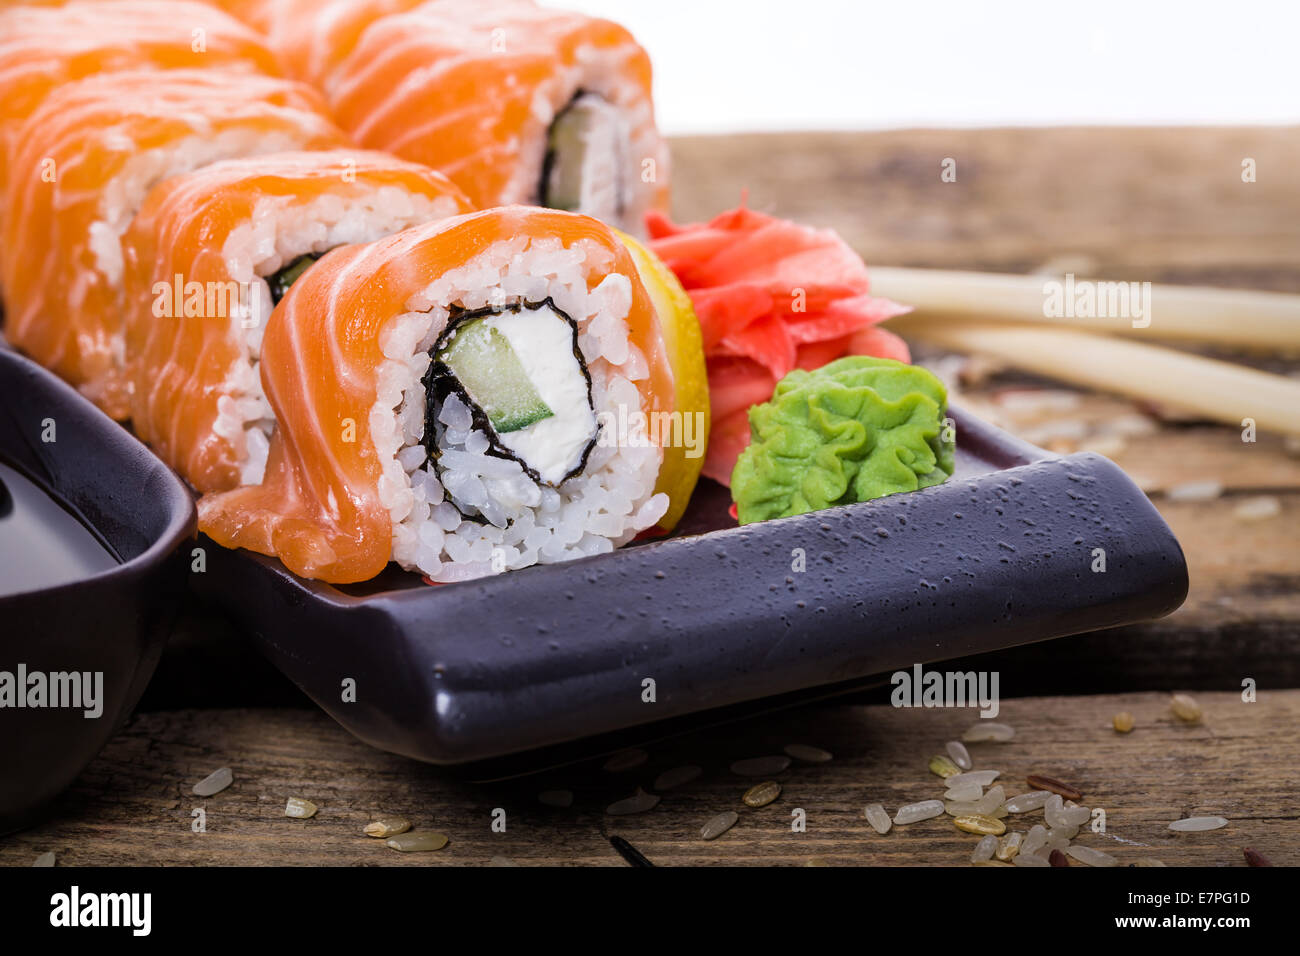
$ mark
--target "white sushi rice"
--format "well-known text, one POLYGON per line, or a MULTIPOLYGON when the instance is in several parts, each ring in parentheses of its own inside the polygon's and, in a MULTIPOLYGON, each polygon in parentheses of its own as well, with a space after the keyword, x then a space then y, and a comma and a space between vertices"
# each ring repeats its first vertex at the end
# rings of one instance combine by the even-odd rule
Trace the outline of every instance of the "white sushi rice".
POLYGON ((265 199, 255 206, 252 218, 231 231, 222 250, 227 273, 248 295, 229 317, 231 338, 240 344, 241 358, 232 364, 220 399, 213 431, 232 445, 244 485, 261 483, 275 421, 261 384, 259 364, 262 336, 273 306, 267 278, 304 254, 319 254, 340 245, 373 241, 423 222, 451 216, 459 210, 451 197, 431 199, 391 185, 350 196, 327 194, 307 203, 292 203, 283 198, 265 199))
MULTIPOLYGON (((162 180, 189 172, 222 159, 290 150, 302 145, 297 138, 281 134, 267 134, 249 129, 231 129, 209 137, 192 136, 165 147, 139 151, 124 162, 120 173, 105 185, 100 203, 99 219, 90 225, 90 249, 95 258, 95 267, 114 288, 120 288, 125 268, 121 240, 150 190, 162 180)), ((135 143, 124 137, 120 144, 113 144, 110 133, 105 144, 126 151, 135 150, 135 143)))
POLYGON ((370 416, 370 433, 383 471, 378 492, 393 521, 393 557, 400 565, 443 583, 611 551, 658 522, 668 508, 667 495, 653 492, 663 453, 651 443, 601 441, 592 449, 583 472, 553 487, 533 480, 517 461, 488 454, 488 436, 475 428, 469 407, 453 395, 442 404, 436 423, 425 421, 426 395, 422 379, 431 361, 429 354, 445 329, 453 306, 469 310, 549 298, 579 326, 579 348, 591 374, 593 404, 597 414, 645 410, 637 383, 648 377, 647 360, 629 339, 626 321, 633 297, 629 278, 612 272, 589 290, 587 278, 605 272, 611 264, 610 250, 583 239, 566 248, 559 239, 516 238, 498 243, 464 265, 445 273, 405 304, 409 311, 390 320, 379 337, 385 360, 378 374, 378 397, 370 416), (438 467, 430 460, 422 443, 427 429, 433 429, 440 455, 438 467))

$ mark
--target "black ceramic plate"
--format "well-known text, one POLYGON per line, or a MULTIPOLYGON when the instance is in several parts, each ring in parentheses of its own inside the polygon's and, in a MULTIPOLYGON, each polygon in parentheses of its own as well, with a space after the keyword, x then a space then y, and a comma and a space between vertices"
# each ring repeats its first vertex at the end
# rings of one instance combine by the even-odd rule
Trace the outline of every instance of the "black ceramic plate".
MULTIPOLYGON (((20 476, 8 475, 16 493, 2 507, 20 509, 41 502, 47 524, 37 529, 30 520, 3 539, 22 550, 0 553, 0 670, 18 676, 20 664, 28 674, 103 674, 98 716, 86 717, 83 707, 0 707, 0 833, 21 826, 69 784, 131 712, 153 672, 169 631, 173 611, 185 590, 185 563, 173 551, 195 528, 192 497, 180 480, 139 442, 65 384, 35 364, 0 346, 0 459, 20 476), (51 526, 84 531, 88 546, 104 548, 95 569, 80 568, 61 583, 32 587, 28 571, 53 551, 52 543, 36 539, 51 526)), ((0 520, 14 522, 27 511, 8 511, 0 520)))
POLYGON ((718 484, 702 482, 678 536, 560 565, 535 567, 473 582, 431 587, 412 575, 393 570, 366 586, 342 588, 294 577, 276 560, 208 545, 208 571, 193 576, 193 585, 250 633, 273 662, 346 729, 377 747, 441 765, 483 761, 637 727, 646 735, 726 713, 751 702, 826 693, 899 668, 1159 617, 1178 607, 1187 595, 1186 565, 1176 539, 1143 494, 1117 466, 1097 455, 1052 456, 956 411, 958 426, 957 472, 947 483, 926 490, 739 528, 728 516, 729 497, 718 484), (1106 552, 1105 573, 1091 570, 1099 547, 1106 552), (646 680, 653 680, 654 702, 645 701, 646 680), (794 570, 801 550, 806 570, 794 570))

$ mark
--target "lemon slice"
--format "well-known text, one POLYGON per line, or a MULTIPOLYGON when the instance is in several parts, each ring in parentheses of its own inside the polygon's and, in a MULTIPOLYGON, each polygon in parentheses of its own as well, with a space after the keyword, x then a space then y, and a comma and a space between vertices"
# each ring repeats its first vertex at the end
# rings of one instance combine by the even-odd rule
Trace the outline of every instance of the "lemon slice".
POLYGON ((695 450, 680 445, 663 447, 664 457, 655 488, 656 493, 663 492, 669 495, 669 508, 658 524, 666 531, 672 529, 684 513, 701 471, 709 434, 710 416, 709 390, 700 326, 689 297, 672 271, 655 255, 639 242, 621 231, 615 230, 633 257, 641 280, 655 306, 674 383, 674 409, 685 415, 701 414, 695 450))

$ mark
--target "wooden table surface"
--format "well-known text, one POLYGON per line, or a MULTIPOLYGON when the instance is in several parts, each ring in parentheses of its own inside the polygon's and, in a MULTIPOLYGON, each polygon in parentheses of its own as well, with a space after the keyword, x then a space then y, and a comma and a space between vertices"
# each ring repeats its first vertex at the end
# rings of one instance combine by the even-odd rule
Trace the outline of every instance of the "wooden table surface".
MULTIPOLYGON (((938 818, 877 837, 861 815, 867 802, 897 805, 942 794, 925 760, 971 721, 970 713, 892 709, 878 693, 812 706, 663 742, 643 767, 618 776, 584 764, 503 784, 481 784, 369 748, 347 735, 231 634, 193 620, 179 630, 137 714, 54 809, 50 821, 0 841, 0 864, 25 864, 48 849, 64 864, 480 864, 501 856, 522 864, 622 864, 605 837, 621 833, 657 864, 965 863, 975 839, 938 818), (735 759, 775 752, 792 741, 828 748, 835 760, 785 771, 781 800, 759 811, 739 804, 746 782, 726 769, 735 759), (380 812, 395 812, 452 837, 442 852, 401 855, 359 833, 380 812), (682 762, 702 765, 707 773, 641 816, 609 818, 602 808, 682 762), (206 801, 190 794, 191 785, 221 765, 233 768, 236 784, 206 801), (697 835, 707 818, 728 808, 742 814, 736 828, 711 843, 697 835), (282 816, 287 796, 311 798, 322 810, 305 823, 282 816), (535 794, 551 787, 573 790, 577 800, 569 811, 540 806, 535 794), (807 833, 791 833, 792 809, 807 811, 807 833), (506 833, 490 830, 494 808, 506 810, 506 833), (190 830, 195 807, 206 812, 206 833, 190 830)), ((1117 461, 1149 492, 1187 552, 1192 586, 1186 606, 1163 621, 1015 649, 950 666, 994 668, 1002 674, 1003 718, 1019 731, 1011 743, 972 746, 977 766, 1000 769, 1011 794, 1036 770, 1073 782, 1108 813, 1109 833, 1079 838, 1128 862, 1142 855, 1173 864, 1240 865, 1242 846, 1255 846, 1279 864, 1300 864, 1295 778, 1300 722, 1300 451, 1271 434, 1245 445, 1235 429, 1191 421, 1112 396, 1083 394, 1007 370, 967 362, 958 394, 966 406, 1037 443, 1064 452, 1093 447, 1117 461), (1201 726, 1179 725, 1167 711, 1170 690, 1193 690, 1207 712, 1201 726), (1231 826, 1211 833, 1173 835, 1166 824, 1199 813, 1224 815, 1231 826), (1171 501, 1168 491, 1198 479, 1218 481, 1224 493, 1210 501, 1171 501), (1251 522, 1236 509, 1260 495, 1277 499, 1280 515, 1251 522), (1134 712, 1140 726, 1128 737, 1107 728, 1121 708, 1134 712), (1238 690, 1246 677, 1260 685, 1258 702, 1242 703, 1238 690)), ((839 230, 872 263, 1222 285, 1300 292, 1300 128, 1232 129, 1036 129, 697 137, 674 143, 675 216, 697 220, 736 203, 744 187, 754 208, 839 230), (939 180, 944 158, 957 160, 957 183, 939 180), (1242 159, 1256 161, 1257 182, 1241 182, 1242 159)), ((1297 356, 1240 356, 1261 367, 1296 374, 1297 356)))
MULTIPOLYGON (((892 813, 902 804, 941 797, 945 786, 927 769, 928 758, 974 721, 968 712, 828 704, 683 737, 649 748, 650 760, 633 770, 612 774, 597 761, 503 783, 481 784, 369 748, 315 710, 269 709, 163 712, 138 715, 81 777, 47 823, 0 842, 0 864, 24 865, 49 850, 65 865, 157 864, 250 865, 483 865, 500 856, 520 865, 559 864, 625 865, 607 839, 620 834, 657 865, 744 864, 966 864, 977 838, 957 830, 947 815, 876 835, 863 816, 865 805, 879 801, 892 813), (738 759, 777 754, 792 742, 822 747, 834 754, 830 763, 794 765, 773 777, 784 789, 777 801, 759 810, 746 807, 740 797, 756 781, 728 769, 738 759), (437 830, 451 839, 440 852, 402 854, 361 833, 368 821, 388 813, 405 816, 417 830, 437 830), (659 805, 642 815, 610 816, 604 810, 640 787, 649 790, 660 773, 686 764, 704 768, 696 781, 665 792, 659 805), (190 793, 193 785, 220 766, 232 769, 232 787, 206 800, 190 793), (701 839, 700 828, 726 809, 741 814, 736 826, 715 841, 701 839), (321 808, 310 821, 285 818, 285 800, 296 795, 321 808), (571 808, 553 809, 538 802, 539 792, 558 789, 575 795, 571 808), (195 808, 204 810, 204 833, 193 832, 195 808), (491 828, 496 810, 504 811, 505 832, 491 828), (802 833, 791 829, 798 809, 807 821, 802 833)), ((1200 725, 1181 724, 1169 712, 1167 694, 1139 694, 1006 700, 998 717, 1017 729, 1011 742, 969 745, 976 769, 997 769, 1009 795, 1026 791, 1025 775, 1045 772, 1082 790, 1084 805, 1106 809, 1106 834, 1083 833, 1074 842, 1104 850, 1126 864, 1145 857, 1173 865, 1244 865, 1243 847, 1254 846, 1278 865, 1300 865, 1300 798, 1293 783, 1299 754, 1300 691, 1264 692, 1254 704, 1228 693, 1197 695, 1205 715, 1200 725), (1180 834, 1167 829, 1172 820, 1218 814, 1232 821, 1220 831, 1180 834), (1125 736, 1110 728, 1119 709, 1133 713, 1138 726, 1125 736)), ((1044 817, 1040 810, 1007 819, 1021 833, 1044 817)))

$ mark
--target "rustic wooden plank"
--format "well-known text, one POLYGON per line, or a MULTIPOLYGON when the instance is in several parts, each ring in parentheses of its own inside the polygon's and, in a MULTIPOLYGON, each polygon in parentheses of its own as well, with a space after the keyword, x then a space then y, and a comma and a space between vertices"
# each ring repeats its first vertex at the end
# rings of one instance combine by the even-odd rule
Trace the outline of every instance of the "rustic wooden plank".
POLYGON ((1103 128, 910 130, 852 133, 803 133, 686 137, 673 140, 675 214, 687 220, 704 219, 736 203, 746 188, 753 208, 838 230, 870 263, 1031 273, 1050 261, 1071 262, 1074 271, 1113 278, 1300 291, 1300 188, 1293 158, 1300 153, 1300 127, 1165 128, 1103 128), (1257 182, 1244 184, 1241 177, 1243 158, 1256 159, 1257 182), (943 159, 957 160, 957 181, 940 181, 943 159))
MULTIPOLYGON (((941 797, 943 786, 926 768, 927 758, 974 721, 974 712, 837 705, 802 709, 652 745, 650 762, 622 774, 604 772, 600 760, 514 781, 480 784, 367 747, 315 710, 191 710, 138 715, 78 780, 47 822, 0 841, 0 865, 23 865, 52 849, 62 865, 152 864, 227 865, 481 865, 500 855, 522 864, 624 865, 608 844, 608 835, 621 834, 659 865, 804 864, 817 857, 831 864, 953 865, 966 863, 975 840, 942 817, 876 836, 862 816, 866 803, 880 801, 892 812, 902 803, 941 797), (785 791, 776 803, 756 811, 743 806, 739 796, 754 782, 727 770, 735 759, 774 753, 793 741, 828 748, 836 757, 827 764, 797 764, 778 776, 785 791), (403 813, 421 829, 440 829, 452 838, 446 849, 430 854, 398 854, 360 832, 379 813, 403 813), (602 809, 668 769, 689 762, 706 768, 699 780, 666 794, 653 812, 631 817, 609 817, 602 809), (208 800, 192 796, 191 785, 221 765, 234 769, 234 786, 208 800), (742 814, 738 826, 713 842, 697 836, 707 818, 726 808, 742 814), (284 818, 284 802, 291 795, 309 798, 322 808, 309 822, 284 818), (535 794, 549 788, 567 788, 577 795, 573 808, 561 810, 540 806, 535 794), (191 832, 192 809, 205 808, 207 833, 191 832), (492 811, 506 810, 506 833, 491 831, 492 811), (807 814, 807 832, 791 832, 794 808, 807 814)), ((1300 691, 1273 691, 1264 686, 1257 703, 1246 704, 1234 693, 1198 695, 1207 718, 1195 727, 1174 721, 1162 694, 1003 700, 999 718, 1018 729, 1013 742, 969 745, 977 768, 999 769, 1008 793, 1022 792, 1027 773, 1047 772, 1084 790, 1084 804, 1107 810, 1108 835, 1084 834, 1078 841, 1111 852, 1123 862, 1150 856, 1172 865, 1242 865, 1242 847, 1255 846, 1279 865, 1300 865, 1300 799, 1291 783, 1299 755, 1300 691), (1230 827, 1209 833, 1174 835, 1166 826, 1183 815, 1225 815, 1230 827), (1138 728, 1128 736, 1110 730, 1110 717, 1122 708, 1135 714, 1138 728)), ((1040 811, 1011 818, 1023 831, 1043 816, 1040 811)))

